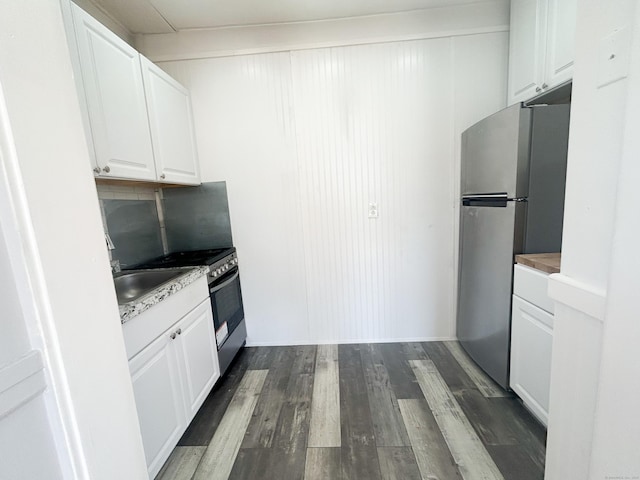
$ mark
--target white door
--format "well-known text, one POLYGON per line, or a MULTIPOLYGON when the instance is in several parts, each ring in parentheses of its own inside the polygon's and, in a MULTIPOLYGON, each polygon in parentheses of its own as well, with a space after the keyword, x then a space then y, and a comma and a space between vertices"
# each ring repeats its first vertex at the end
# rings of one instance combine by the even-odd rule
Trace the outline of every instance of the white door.
POLYGON ((176 344, 179 340, 167 334, 163 334, 151 344, 130 360, 129 364, 147 464, 150 477, 154 477, 170 454, 183 432, 186 425, 185 410, 182 395, 182 388, 176 354, 176 344))
POLYGON ((143 73, 145 92, 147 101, 153 148, 156 164, 158 180, 162 182, 196 185, 200 183, 200 178, 194 134, 193 119, 189 91, 166 73, 143 56, 139 56, 143 73))
POLYGON ((100 176, 154 181, 156 177, 142 76, 138 52, 81 9, 72 3, 73 19, 82 73, 84 90, 97 169, 96 174, 100 176))
POLYGON ((192 418, 204 401, 220 374, 215 337, 215 332, 210 300, 207 299, 181 320, 176 327, 181 341, 178 346, 183 370, 183 389, 187 411, 187 418, 192 418))
POLYGON ((553 332, 553 316, 541 309, 515 295, 514 294, 512 312, 511 358, 510 386, 521 398, 542 423, 547 425, 553 332))
POLYGON ((550 87, 555 86, 572 79, 573 74, 577 0, 548 0, 548 19, 545 76, 550 87))
MULTIPOLYGON (((21 194, 21 175, 2 87, 0 84, 0 327, 2 333, 0 337, 0 479, 25 480, 44 478, 54 480, 72 478, 73 469, 83 469, 84 458, 73 445, 78 444, 80 438, 71 430, 67 439, 63 429, 73 427, 72 413, 63 413, 51 381, 53 369, 42 354, 49 337, 42 339, 42 333, 47 331, 40 324, 37 308, 46 294, 31 277, 27 254, 35 245, 24 227, 30 225, 24 198, 21 194)), ((32 267, 36 264, 32 256, 30 260, 32 267)))
POLYGON ((509 66, 508 103, 510 105, 527 100, 542 92, 544 81, 544 66, 546 27, 546 0, 511 0, 511 20, 509 66))

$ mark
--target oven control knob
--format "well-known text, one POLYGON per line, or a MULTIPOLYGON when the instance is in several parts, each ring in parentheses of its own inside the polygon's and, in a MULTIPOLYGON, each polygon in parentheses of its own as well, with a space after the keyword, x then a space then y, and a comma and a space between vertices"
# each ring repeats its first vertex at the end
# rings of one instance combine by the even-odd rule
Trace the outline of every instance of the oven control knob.
POLYGON ((218 275, 217 271, 213 271, 211 275, 214 277, 216 277, 218 275))

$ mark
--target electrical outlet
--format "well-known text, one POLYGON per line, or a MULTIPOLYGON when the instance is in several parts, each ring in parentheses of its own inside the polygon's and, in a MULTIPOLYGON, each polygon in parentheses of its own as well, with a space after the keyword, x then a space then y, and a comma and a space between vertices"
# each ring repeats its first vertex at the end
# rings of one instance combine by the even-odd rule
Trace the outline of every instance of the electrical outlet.
POLYGON ((631 45, 631 38, 629 30, 626 26, 614 31, 600 40, 598 55, 598 80, 597 87, 600 88, 608 85, 616 81, 627 77, 629 66, 629 56, 631 45))
POLYGON ((369 203, 368 208, 368 217, 371 218, 378 218, 378 204, 376 203, 369 203))

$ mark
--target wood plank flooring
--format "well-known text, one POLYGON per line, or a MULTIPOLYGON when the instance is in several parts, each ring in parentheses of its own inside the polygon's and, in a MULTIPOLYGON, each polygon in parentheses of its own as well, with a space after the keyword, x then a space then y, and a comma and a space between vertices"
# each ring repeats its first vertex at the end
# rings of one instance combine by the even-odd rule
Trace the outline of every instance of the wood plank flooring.
POLYGON ((502 390, 479 369, 455 341, 413 343, 303 346, 245 348, 213 390, 156 478, 160 480, 248 479, 351 480, 453 480, 457 479, 540 480, 544 478, 545 430, 524 408, 517 397, 502 390))

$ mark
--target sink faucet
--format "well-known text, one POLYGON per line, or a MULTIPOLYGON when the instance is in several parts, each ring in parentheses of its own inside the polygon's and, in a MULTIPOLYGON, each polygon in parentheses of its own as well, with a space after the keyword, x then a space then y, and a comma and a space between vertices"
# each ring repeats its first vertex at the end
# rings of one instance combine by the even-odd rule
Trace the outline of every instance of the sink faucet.
POLYGON ((105 233, 105 239, 107 246, 108 250, 114 250, 115 248, 115 246, 112 241, 108 233, 106 231, 105 233))
MULTIPOLYGON (((110 261, 111 271, 112 269, 112 274, 121 272, 121 267, 120 262, 118 259, 114 259, 110 261)), ((108 250, 111 251, 115 249, 115 246, 108 233, 106 231, 105 233, 105 239, 108 250)))

